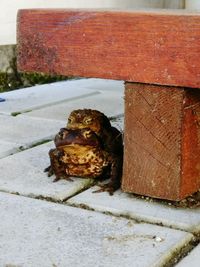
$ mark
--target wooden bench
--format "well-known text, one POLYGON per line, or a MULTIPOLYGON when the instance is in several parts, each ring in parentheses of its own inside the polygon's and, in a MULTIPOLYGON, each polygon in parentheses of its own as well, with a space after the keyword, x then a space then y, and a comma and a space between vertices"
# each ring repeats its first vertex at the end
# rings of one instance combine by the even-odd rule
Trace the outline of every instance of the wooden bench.
POLYGON ((54 10, 20 10, 18 14, 18 32, 17 36, 18 50, 18 66, 21 71, 38 72, 75 76, 103 78, 125 80, 125 133, 124 138, 125 146, 122 188, 125 192, 131 192, 159 198, 174 200, 180 200, 200 189, 200 89, 200 24, 200 15, 174 11, 111 11, 52 9, 54 10))

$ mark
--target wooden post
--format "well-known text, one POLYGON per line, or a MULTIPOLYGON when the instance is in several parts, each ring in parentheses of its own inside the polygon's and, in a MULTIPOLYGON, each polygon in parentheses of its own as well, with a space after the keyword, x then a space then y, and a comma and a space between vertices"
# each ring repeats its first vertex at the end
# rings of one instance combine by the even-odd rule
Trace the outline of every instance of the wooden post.
POLYGON ((132 192, 159 198, 175 200, 181 199, 196 191, 200 188, 200 91, 174 87, 158 86, 133 83, 126 83, 125 96, 125 140, 124 169, 122 189, 127 192, 132 192))
POLYGON ((18 14, 18 66, 20 70, 75 76, 104 78, 129 81, 125 86, 125 150, 122 189, 127 192, 131 192, 164 199, 179 200, 200 189, 200 61, 198 57, 200 53, 200 14, 181 11, 127 11, 69 10, 65 9, 43 10, 21 10, 18 14))

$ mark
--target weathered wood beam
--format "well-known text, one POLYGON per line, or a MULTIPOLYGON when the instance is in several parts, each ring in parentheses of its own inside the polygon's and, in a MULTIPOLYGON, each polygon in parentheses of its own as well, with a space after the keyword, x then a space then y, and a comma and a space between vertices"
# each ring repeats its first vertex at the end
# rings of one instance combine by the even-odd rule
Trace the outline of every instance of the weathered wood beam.
POLYGON ((119 79, 136 82, 167 85, 190 87, 196 88, 200 87, 200 14, 189 14, 181 12, 164 11, 160 12, 152 11, 147 12, 141 11, 100 11, 78 10, 20 10, 18 14, 18 65, 21 71, 34 71, 48 73, 88 77, 95 77, 115 79, 119 79))

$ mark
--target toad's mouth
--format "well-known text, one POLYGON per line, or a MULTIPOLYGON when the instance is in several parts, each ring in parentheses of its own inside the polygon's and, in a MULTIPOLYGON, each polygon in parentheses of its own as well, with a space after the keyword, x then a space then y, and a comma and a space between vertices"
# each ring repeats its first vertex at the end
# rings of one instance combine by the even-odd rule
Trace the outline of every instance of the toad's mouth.
POLYGON ((74 130, 70 129, 71 130, 66 129, 62 129, 55 143, 57 148, 73 145, 72 146, 76 145, 87 146, 97 147, 101 146, 101 143, 99 138, 94 132, 89 129, 78 129, 74 130))

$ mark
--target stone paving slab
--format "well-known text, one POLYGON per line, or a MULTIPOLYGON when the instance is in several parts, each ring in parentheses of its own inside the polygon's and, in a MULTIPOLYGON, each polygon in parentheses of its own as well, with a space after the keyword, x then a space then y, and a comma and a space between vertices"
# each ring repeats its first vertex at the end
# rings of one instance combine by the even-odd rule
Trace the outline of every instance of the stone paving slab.
POLYGON ((1 231, 0 238, 0 266, 36 267, 48 267, 52 266, 63 267, 70 266, 91 267, 95 266, 99 267, 134 266, 143 267, 160 266, 169 261, 182 247, 187 245, 194 237, 188 233, 167 228, 145 224, 138 224, 123 218, 117 218, 94 212, 43 201, 1 193, 0 194, 0 227, 1 231))
POLYGON ((81 109, 85 108, 96 109, 102 112, 109 117, 113 116, 117 116, 123 114, 124 112, 123 96, 123 92, 118 92, 114 93, 109 91, 102 91, 97 94, 88 96, 87 97, 83 97, 79 99, 75 99, 72 101, 66 101, 62 103, 50 106, 29 112, 23 115, 34 117, 46 118, 58 120, 64 120, 65 122, 69 115, 72 110, 77 109, 81 109))
POLYGON ((0 168, 1 172, 0 179, 0 191, 8 192, 31 197, 44 198, 51 199, 55 201, 62 201, 84 189, 92 185, 94 181, 90 179, 84 179, 74 178, 72 183, 71 181, 61 180, 55 183, 53 183, 54 176, 50 177, 43 171, 49 164, 49 159, 48 152, 50 148, 54 148, 53 141, 45 144, 29 149, 7 157, 0 160, 0 168))
POLYGON ((23 146, 22 145, 22 144, 7 142, 6 141, 0 140, 0 159, 9 155, 15 153, 19 151, 19 147, 23 146))
MULTIPOLYGON (((55 135, 63 125, 62 121, 57 121, 44 119, 32 118, 25 116, 21 115, 15 116, 17 117, 2 115, 0 115, 0 139, 6 142, 14 143, 15 144, 19 144, 24 148, 28 147, 38 142, 40 142, 49 139, 53 139, 55 135)), ((5 149, 0 147, 0 154, 5 149)))
POLYGON ((161 224, 168 227, 187 231, 195 233, 200 233, 200 208, 193 209, 189 209, 177 208, 160 203, 157 201, 153 202, 146 200, 142 199, 131 194, 124 193, 120 190, 116 191, 112 197, 107 193, 93 193, 93 191, 97 190, 97 186, 95 186, 79 194, 68 200, 68 203, 72 205, 79 205, 83 204, 97 211, 105 212, 109 212, 115 215, 127 216, 136 220, 156 224, 161 224))
POLYGON ((114 93, 119 92, 125 91, 124 90, 124 81, 118 80, 101 79, 97 78, 90 78, 88 79, 84 79, 84 84, 85 88, 90 89, 101 91, 114 91, 114 93))
POLYGON ((0 113, 5 114, 9 114, 21 112, 25 112, 37 109, 43 107, 62 102, 68 100, 68 101, 73 100, 77 98, 81 98, 89 95, 93 95, 98 94, 98 90, 107 91, 123 92, 124 85, 122 81, 118 81, 99 79, 78 79, 58 82, 50 84, 38 85, 31 87, 8 92, 0 93, 0 97, 5 99, 5 102, 1 102, 0 107, 0 113))
POLYGON ((12 114, 25 112, 43 107, 49 105, 57 103, 68 100, 72 100, 74 99, 83 97, 87 95, 92 95, 98 93, 93 90, 84 88, 84 80, 73 80, 71 81, 64 81, 50 84, 40 85, 32 86, 34 87, 25 88, 8 92, 0 93, 0 97, 5 99, 6 101, 0 103, 0 114, 12 114))
POLYGON ((184 260, 181 261, 175 266, 178 267, 199 267, 200 265, 200 245, 197 246, 197 247, 192 250, 189 254, 189 255, 182 259, 184 260))
MULTIPOLYGON (((78 193, 93 185, 93 180, 74 178, 74 182, 64 181, 53 183, 53 177, 49 178, 42 170, 49 165, 48 150, 54 147, 53 142, 48 143, 20 152, 19 147, 27 147, 44 140, 53 138, 60 128, 65 126, 66 118, 71 110, 77 108, 93 108, 101 110, 108 116, 119 116, 123 110, 123 82, 118 81, 95 79, 81 79, 18 90, 7 93, 6 102, 0 103, 0 120, 0 171, 0 217, 0 266, 20 267, 25 266, 50 266, 54 267, 71 266, 134 266, 142 267, 161 266, 171 260, 185 246, 189 248, 189 243, 193 236, 185 231, 197 234, 200 233, 200 209, 183 209, 172 207, 157 201, 148 201, 132 194, 122 193, 119 189, 112 197, 105 193, 96 194, 92 193, 98 187, 93 187, 83 192, 78 193), (63 202, 64 205, 33 199, 35 198, 63 202), (69 207, 69 205, 94 209, 94 211, 87 211, 82 209, 69 207), (15 117, 9 115, 13 112, 23 112, 30 111, 15 117), (117 215, 107 216, 96 211, 117 215), (133 219, 149 223, 135 223, 133 219), (160 224, 166 227, 155 226, 151 224, 160 224), (122 216, 130 219, 123 219, 115 216, 122 216), (8 193, 21 194, 17 196, 8 193)), ((179 263, 180 267, 191 266, 199 266, 200 247, 198 246, 186 257, 179 263)), ((112 119, 112 124, 120 129, 123 129, 123 116, 112 119)))

